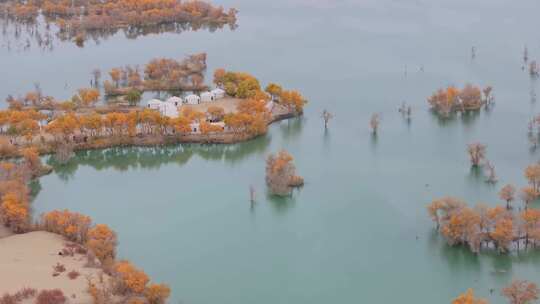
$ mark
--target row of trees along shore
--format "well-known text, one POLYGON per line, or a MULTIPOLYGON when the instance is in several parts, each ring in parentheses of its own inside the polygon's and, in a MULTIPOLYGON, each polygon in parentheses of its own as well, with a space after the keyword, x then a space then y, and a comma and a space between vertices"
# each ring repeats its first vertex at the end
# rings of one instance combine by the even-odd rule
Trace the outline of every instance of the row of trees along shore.
MULTIPOLYGON (((133 91, 143 92, 146 91, 201 91, 209 88, 204 83, 204 73, 207 67, 206 61, 207 57, 206 53, 201 53, 188 56, 185 60, 179 60, 164 58, 157 58, 152 60, 144 66, 144 74, 142 77, 139 66, 130 66, 115 68, 109 71, 110 80, 106 80, 103 85, 106 96, 126 95, 133 91)), ((100 78, 95 76, 94 78, 100 78)))
POLYGON ((72 1, 64 0, 14 0, 0 2, 0 15, 21 24, 36 23, 41 14, 47 23, 54 23, 58 28, 57 36, 63 39, 73 39, 79 44, 84 43, 88 36, 99 32, 113 34, 122 28, 131 36, 146 32, 179 31, 186 29, 186 25, 196 29, 201 27, 220 28, 227 24, 232 28, 236 28, 236 9, 232 8, 225 12, 223 7, 214 6, 206 1, 198 0, 181 1, 177 0, 78 0, 72 1))
MULTIPOLYGON (((30 191, 28 184, 31 180, 37 178, 51 169, 43 165, 36 150, 32 148, 25 148, 23 152, 23 158, 15 162, 0 162, 0 222, 16 233, 24 233, 32 231, 46 231, 62 235, 69 241, 80 246, 76 253, 86 256, 87 266, 99 268, 111 278, 107 281, 100 281, 95 278, 88 278, 88 290, 95 304, 122 303, 139 303, 160 304, 165 303, 170 293, 169 287, 164 284, 149 284, 150 279, 142 270, 138 269, 128 261, 116 259, 116 249, 118 241, 116 233, 105 224, 93 224, 90 217, 66 210, 56 210, 44 214, 36 221, 32 220, 30 204, 30 191)), ((8 295, 0 295, 3 300, 17 299, 8 295)), ((69 245, 66 252, 73 254, 68 248, 78 247, 69 245)))
POLYGON ((37 148, 40 153, 50 153, 69 145, 76 149, 95 148, 103 148, 118 145, 151 145, 167 143, 195 141, 229 143, 249 139, 267 132, 267 125, 274 120, 302 114, 306 99, 297 91, 288 91, 271 82, 264 91, 256 78, 249 74, 232 72, 219 69, 216 73, 215 83, 228 89, 228 94, 232 97, 240 99, 234 112, 226 113, 224 109, 218 106, 210 106, 204 114, 189 107, 183 108, 178 118, 172 118, 162 115, 157 111, 136 106, 119 107, 107 106, 95 107, 99 96, 99 91, 92 89, 81 89, 70 101, 59 102, 50 97, 45 96, 38 90, 28 93, 25 98, 8 97, 10 109, 0 111, 0 132, 5 138, 0 138, 0 157, 20 156, 21 147, 32 146, 37 148), (40 109, 53 109, 54 114, 52 118, 42 113, 40 109), (271 99, 278 110, 274 111, 266 106, 271 99), (195 122, 199 127, 195 135, 192 128, 195 122), (211 122, 222 121, 225 127, 211 122))
MULTIPOLYGON (((532 282, 525 280, 514 279, 510 284, 506 286, 501 289, 501 295, 507 300, 509 304, 530 304, 538 300, 540 290, 536 284, 532 282)), ((475 296, 473 289, 469 289, 464 293, 460 295, 451 302, 453 304, 490 304, 486 299, 479 298, 475 296)), ((493 293, 493 288, 489 293, 493 293)))
POLYGON ((505 253, 522 248, 526 249, 530 247, 535 248, 540 244, 540 210, 530 207, 530 204, 540 196, 540 164, 531 164, 526 169, 524 174, 530 184, 518 190, 511 184, 506 185, 500 189, 499 196, 506 206, 487 207, 487 205, 480 203, 473 207, 469 207, 464 201, 451 197, 446 197, 435 200, 427 206, 428 213, 434 222, 441 235, 445 238, 449 245, 467 245, 473 252, 478 253, 482 248, 495 249, 501 253, 505 253), (513 202, 519 198, 523 203, 523 208, 515 206, 513 202))

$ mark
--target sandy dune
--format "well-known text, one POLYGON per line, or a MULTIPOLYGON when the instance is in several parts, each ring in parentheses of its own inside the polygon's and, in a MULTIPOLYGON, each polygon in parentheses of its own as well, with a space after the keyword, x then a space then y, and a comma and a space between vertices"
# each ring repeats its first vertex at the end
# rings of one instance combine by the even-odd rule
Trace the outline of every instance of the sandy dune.
POLYGON ((91 298, 86 291, 87 285, 86 275, 97 277, 98 269, 82 267, 87 259, 82 255, 76 255, 72 257, 65 257, 58 254, 64 246, 65 241, 61 236, 46 232, 33 232, 25 234, 8 236, 0 239, 0 295, 7 293, 14 293, 24 287, 30 287, 38 290, 59 288, 69 299, 68 303, 91 303, 91 298), (53 278, 53 266, 58 263, 65 265, 66 271, 53 278), (76 279, 72 280, 68 278, 67 273, 73 270, 78 271, 81 275, 76 279))

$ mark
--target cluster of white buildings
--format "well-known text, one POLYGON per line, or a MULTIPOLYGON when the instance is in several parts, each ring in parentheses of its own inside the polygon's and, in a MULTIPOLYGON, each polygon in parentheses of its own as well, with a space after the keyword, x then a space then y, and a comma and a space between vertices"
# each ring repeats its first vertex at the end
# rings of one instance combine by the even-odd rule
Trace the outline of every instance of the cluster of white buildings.
POLYGON ((225 91, 219 88, 213 90, 208 92, 203 92, 199 95, 192 94, 188 95, 183 98, 175 96, 169 98, 165 101, 154 99, 147 102, 147 108, 159 111, 162 115, 167 116, 173 118, 177 118, 179 115, 178 107, 184 104, 193 105, 199 104, 202 102, 211 102, 225 97, 225 91))

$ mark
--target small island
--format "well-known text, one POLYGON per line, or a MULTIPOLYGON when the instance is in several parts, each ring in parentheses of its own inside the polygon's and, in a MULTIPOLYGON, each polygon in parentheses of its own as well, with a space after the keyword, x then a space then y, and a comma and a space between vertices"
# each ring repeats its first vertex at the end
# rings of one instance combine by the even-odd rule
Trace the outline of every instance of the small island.
MULTIPOLYGON (((165 100, 151 99, 141 106, 139 101, 127 103, 97 105, 100 95, 99 89, 90 88, 79 89, 77 94, 67 101, 59 101, 36 90, 18 98, 11 96, 7 99, 11 109, 0 111, 0 157, 10 157, 21 156, 22 149, 30 147, 35 148, 39 154, 59 153, 64 154, 77 150, 104 148, 116 146, 148 146, 181 143, 234 143, 251 139, 267 132, 267 126, 273 122, 302 115, 306 99, 297 91, 284 89, 275 83, 271 83, 263 90, 258 80, 248 73, 233 72, 219 69, 214 72, 214 89, 210 91, 196 91, 190 86, 191 92, 174 95, 165 100)), ((161 76, 158 81, 154 76, 155 59, 147 67, 144 80, 141 85, 143 92, 147 86, 163 88, 163 83, 172 83, 169 87, 179 88, 177 83, 184 83, 185 79, 192 79, 193 75, 173 81, 169 77, 161 76)), ((194 67, 195 75, 200 75, 202 67, 206 67, 205 56, 199 54, 188 58, 182 65, 194 67), (198 64, 191 64, 194 60, 198 64)), ((119 97, 134 91, 140 100, 139 90, 128 83, 115 85, 114 91, 119 97)), ((205 85, 196 84, 197 88, 209 88, 205 85)), ((105 80, 105 90, 108 91, 109 82, 105 80)))
POLYGON ((427 99, 428 102, 434 111, 438 114, 444 117, 448 117, 452 113, 458 112, 475 111, 479 110, 484 106, 488 107, 493 103, 492 89, 491 85, 481 90, 479 87, 470 84, 466 84, 463 89, 459 89, 454 86, 450 86, 445 89, 440 89, 427 99))
POLYGON ((150 33, 179 32, 190 29, 196 30, 203 27, 208 27, 212 29, 221 28, 228 23, 232 29, 236 27, 236 9, 232 8, 227 11, 222 7, 214 6, 208 2, 199 0, 181 1, 157 0, 114 0, 96 1, 88 0, 68 1, 56 0, 34 1, 11 0, 0 3, 0 15, 14 22, 27 25, 37 23, 42 16, 48 28, 53 23, 58 30, 56 34, 61 40, 74 40, 77 44, 82 46, 85 40, 89 38, 95 39, 101 36, 110 36, 123 29, 127 36, 131 38, 150 33))

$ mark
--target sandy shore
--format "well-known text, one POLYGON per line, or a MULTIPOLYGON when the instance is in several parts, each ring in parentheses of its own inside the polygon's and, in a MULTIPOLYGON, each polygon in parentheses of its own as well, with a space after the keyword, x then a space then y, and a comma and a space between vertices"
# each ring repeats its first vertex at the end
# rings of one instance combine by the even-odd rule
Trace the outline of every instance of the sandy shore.
POLYGON ((87 292, 87 283, 86 276, 91 275, 97 280, 98 269, 84 267, 86 260, 84 255, 76 254, 72 257, 58 255, 66 242, 60 235, 40 231, 0 238, 0 296, 7 292, 12 294, 24 287, 34 288, 38 290, 59 288, 68 299, 68 303, 92 303, 91 297, 87 292), (58 263, 63 264, 67 270, 58 276, 53 277, 53 266, 58 263), (81 275, 72 281, 66 273, 76 269, 81 275))
POLYGON ((0 222, 0 239, 6 237, 11 236, 13 233, 0 222))

